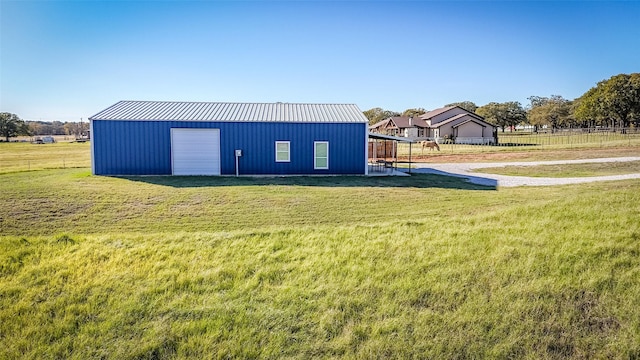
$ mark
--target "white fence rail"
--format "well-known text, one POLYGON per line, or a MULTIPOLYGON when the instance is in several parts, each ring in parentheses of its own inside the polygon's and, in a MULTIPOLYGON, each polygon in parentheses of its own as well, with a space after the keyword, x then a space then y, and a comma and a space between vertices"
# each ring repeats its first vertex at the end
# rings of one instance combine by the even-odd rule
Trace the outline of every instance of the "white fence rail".
POLYGON ((464 144, 485 145, 495 144, 495 139, 492 137, 456 137, 455 140, 455 144, 464 144))
POLYGON ((425 137, 423 138, 415 138, 414 141, 434 141, 439 144, 456 144, 479 145, 490 145, 495 144, 495 139, 492 137, 457 137, 453 140, 447 138, 439 137, 425 137))

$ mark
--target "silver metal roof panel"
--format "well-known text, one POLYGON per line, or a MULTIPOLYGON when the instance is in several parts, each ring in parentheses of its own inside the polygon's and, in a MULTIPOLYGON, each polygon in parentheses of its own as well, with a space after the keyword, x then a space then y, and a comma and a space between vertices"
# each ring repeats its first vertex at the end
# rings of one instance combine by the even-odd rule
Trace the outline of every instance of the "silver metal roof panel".
POLYGON ((121 101, 90 117, 91 120, 126 120, 161 121, 208 121, 243 122, 299 122, 322 123, 368 123, 367 119, 355 104, 309 104, 287 103, 235 103, 213 102, 177 102, 155 101, 121 101))

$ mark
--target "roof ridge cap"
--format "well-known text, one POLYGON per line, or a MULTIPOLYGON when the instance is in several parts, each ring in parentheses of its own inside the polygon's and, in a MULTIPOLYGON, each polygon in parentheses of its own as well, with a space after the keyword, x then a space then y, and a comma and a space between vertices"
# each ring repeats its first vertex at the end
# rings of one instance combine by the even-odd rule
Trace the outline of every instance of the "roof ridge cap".
POLYGON ((120 100, 115 104, 126 102, 149 103, 199 103, 222 104, 273 104, 302 105, 347 105, 358 106, 354 103, 341 103, 335 102, 323 103, 301 102, 261 102, 239 101, 192 101, 170 100, 120 100))

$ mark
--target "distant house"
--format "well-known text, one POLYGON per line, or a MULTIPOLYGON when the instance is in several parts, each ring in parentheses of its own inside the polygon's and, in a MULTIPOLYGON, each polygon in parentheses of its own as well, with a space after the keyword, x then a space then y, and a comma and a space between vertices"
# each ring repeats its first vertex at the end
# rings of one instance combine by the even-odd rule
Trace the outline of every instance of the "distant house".
POLYGON ((414 118, 404 117, 390 117, 371 126, 369 131, 385 134, 419 139, 423 138, 428 139, 434 139, 439 142, 445 139, 450 139, 456 143, 481 144, 490 144, 495 142, 495 135, 496 127, 485 121, 483 117, 457 106, 436 109, 414 118))
POLYGON ((370 127, 370 131, 382 134, 410 138, 419 138, 426 137, 428 126, 424 120, 418 117, 406 117, 398 116, 396 117, 390 117, 375 124, 370 127))

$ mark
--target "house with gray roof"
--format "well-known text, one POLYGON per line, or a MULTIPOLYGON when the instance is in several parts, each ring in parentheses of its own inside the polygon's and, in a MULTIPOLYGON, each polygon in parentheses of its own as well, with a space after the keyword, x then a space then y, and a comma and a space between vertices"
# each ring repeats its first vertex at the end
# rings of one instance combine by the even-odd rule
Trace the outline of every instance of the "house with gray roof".
POLYGON ((458 106, 451 106, 433 110, 416 117, 391 117, 370 126, 370 131, 385 134, 411 138, 419 140, 424 139, 436 140, 438 142, 442 142, 446 139, 450 139, 456 143, 477 144, 491 144, 496 142, 495 134, 497 128, 493 125, 485 121, 483 117, 458 106))
POLYGON ((427 123, 422 118, 416 117, 397 116, 395 117, 390 117, 379 122, 371 126, 370 129, 373 132, 394 136, 413 138, 420 138, 425 137, 425 131, 428 127, 427 123))

